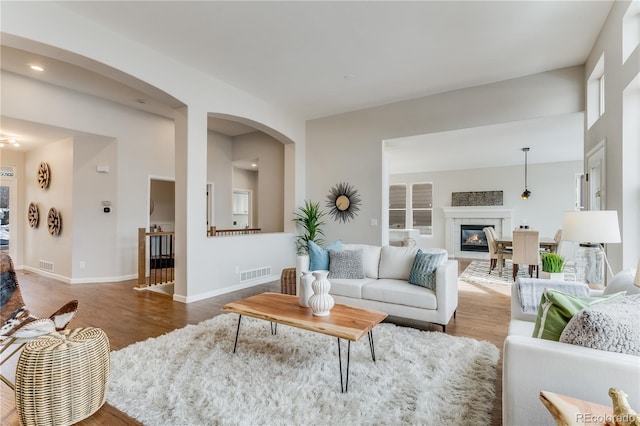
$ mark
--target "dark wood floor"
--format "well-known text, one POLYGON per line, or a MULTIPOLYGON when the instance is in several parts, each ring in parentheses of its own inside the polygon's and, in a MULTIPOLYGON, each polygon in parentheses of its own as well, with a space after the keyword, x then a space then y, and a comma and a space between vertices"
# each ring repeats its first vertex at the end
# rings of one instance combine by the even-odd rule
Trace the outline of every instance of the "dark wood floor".
MULTIPOLYGON (((71 324, 71 328, 91 326, 103 329, 108 336, 112 350, 117 350, 147 338, 161 335, 178 328, 197 323, 222 313, 221 308, 225 303, 265 291, 280 291, 279 282, 270 283, 189 304, 174 302, 171 297, 153 292, 132 290, 136 282, 71 285, 19 270, 18 277, 26 304, 35 315, 47 317, 60 306, 72 299, 79 299, 79 312, 71 324)), ((503 342, 506 336, 510 314, 509 286, 474 285, 460 282, 459 303, 456 319, 452 319, 447 328, 448 334, 475 338, 493 343, 502 351, 503 342)), ((85 425, 133 425, 139 423, 106 403, 97 413, 79 424, 85 425)), ((13 392, 4 384, 0 384, 0 425, 18 425, 13 392)), ((501 395, 502 359, 500 359, 496 384, 496 397, 494 405, 492 425, 501 425, 501 395)), ((441 331, 440 326, 392 317, 387 320, 397 324, 426 330, 441 331)), ((469 264, 469 260, 459 259, 460 273, 469 264)))

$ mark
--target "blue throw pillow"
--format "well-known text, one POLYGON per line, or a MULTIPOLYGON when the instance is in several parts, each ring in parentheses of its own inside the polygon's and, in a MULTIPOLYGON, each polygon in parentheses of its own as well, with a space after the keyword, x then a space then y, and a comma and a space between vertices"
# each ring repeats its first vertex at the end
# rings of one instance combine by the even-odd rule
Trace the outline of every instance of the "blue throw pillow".
POLYGON ((309 269, 310 271, 323 270, 329 270, 329 250, 333 250, 340 251, 342 248, 342 240, 338 240, 323 248, 317 244, 312 241, 308 241, 308 249, 310 260, 309 269))
POLYGON ((416 255, 409 275, 408 282, 412 284, 422 286, 435 291, 436 282, 435 277, 435 271, 444 261, 447 256, 446 252, 438 253, 426 253, 419 249, 416 255))

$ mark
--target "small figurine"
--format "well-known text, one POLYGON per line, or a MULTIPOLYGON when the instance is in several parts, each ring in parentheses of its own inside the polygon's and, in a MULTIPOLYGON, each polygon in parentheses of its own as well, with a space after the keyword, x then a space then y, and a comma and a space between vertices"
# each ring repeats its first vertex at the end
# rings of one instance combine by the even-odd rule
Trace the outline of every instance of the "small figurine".
POLYGON ((613 404, 613 422, 609 421, 606 422, 607 426, 640 426, 640 417, 630 406, 627 398, 628 396, 625 392, 619 389, 610 388, 608 393, 612 400, 613 404))

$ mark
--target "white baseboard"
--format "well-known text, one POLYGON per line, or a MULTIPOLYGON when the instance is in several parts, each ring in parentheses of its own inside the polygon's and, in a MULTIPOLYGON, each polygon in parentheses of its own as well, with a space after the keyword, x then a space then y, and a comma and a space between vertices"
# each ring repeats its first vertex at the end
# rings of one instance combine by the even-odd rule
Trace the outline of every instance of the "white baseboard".
POLYGON ((44 277, 50 278, 70 284, 92 284, 107 283, 127 281, 137 279, 137 274, 133 274, 121 276, 105 277, 71 278, 28 266, 24 266, 15 269, 22 269, 44 277))
POLYGON ((279 280, 281 278, 275 275, 271 275, 265 277, 235 285, 218 289, 192 296, 186 296, 174 294, 172 300, 183 303, 190 303, 222 295, 236 291, 279 280))

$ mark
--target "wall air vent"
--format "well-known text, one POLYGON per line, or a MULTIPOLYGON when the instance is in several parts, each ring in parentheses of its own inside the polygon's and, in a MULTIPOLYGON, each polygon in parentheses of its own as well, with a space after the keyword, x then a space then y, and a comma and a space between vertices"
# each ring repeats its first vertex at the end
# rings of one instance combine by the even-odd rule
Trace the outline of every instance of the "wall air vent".
POLYGON ((55 271, 54 270, 54 263, 52 262, 43 260, 39 260, 39 268, 46 271, 51 272, 55 271))
POLYGON ((255 269, 243 271, 240 272, 240 282, 250 281, 267 276, 271 275, 271 266, 268 266, 255 269))

